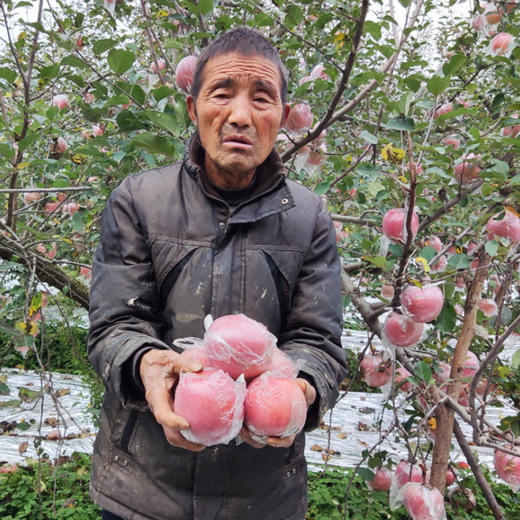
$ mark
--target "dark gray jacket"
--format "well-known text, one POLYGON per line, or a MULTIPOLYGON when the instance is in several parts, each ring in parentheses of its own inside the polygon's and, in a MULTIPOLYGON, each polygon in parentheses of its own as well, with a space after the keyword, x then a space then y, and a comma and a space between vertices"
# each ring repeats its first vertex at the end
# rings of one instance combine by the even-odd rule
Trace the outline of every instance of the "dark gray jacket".
POLYGON ((244 443, 214 446, 195 453, 169 445, 140 393, 136 393, 129 367, 134 356, 147 346, 171 350, 174 338, 203 335, 203 318, 209 313, 215 318, 238 311, 265 324, 278 339, 278 347, 303 364, 300 374, 314 384, 318 396, 308 415, 305 430, 317 427, 322 415, 334 402, 346 371, 345 356, 340 344, 341 326, 340 266, 334 232, 327 209, 318 196, 285 177, 282 163, 274 151, 257 171, 257 192, 233 210, 213 193, 199 169, 203 152, 196 137, 184 162, 130 176, 112 193, 103 215, 101 239, 94 259, 90 311, 91 327, 88 342, 89 358, 106 385, 99 433, 94 447, 91 494, 95 502, 116 514, 131 519, 182 520, 303 520, 306 508, 306 465, 304 457, 304 434, 300 434, 291 448, 253 448, 244 443))

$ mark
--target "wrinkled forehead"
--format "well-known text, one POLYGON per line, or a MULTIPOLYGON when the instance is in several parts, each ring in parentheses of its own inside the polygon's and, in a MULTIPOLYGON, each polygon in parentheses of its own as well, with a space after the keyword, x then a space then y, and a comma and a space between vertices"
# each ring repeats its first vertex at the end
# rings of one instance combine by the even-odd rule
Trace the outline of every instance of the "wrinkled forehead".
POLYGON ((230 84, 239 81, 246 81, 261 85, 270 85, 280 91, 282 84, 282 78, 279 70, 277 64, 262 55, 256 54, 248 55, 232 52, 217 55, 208 60, 202 72, 202 83, 203 87, 208 87, 216 82, 219 83, 226 81, 230 84))

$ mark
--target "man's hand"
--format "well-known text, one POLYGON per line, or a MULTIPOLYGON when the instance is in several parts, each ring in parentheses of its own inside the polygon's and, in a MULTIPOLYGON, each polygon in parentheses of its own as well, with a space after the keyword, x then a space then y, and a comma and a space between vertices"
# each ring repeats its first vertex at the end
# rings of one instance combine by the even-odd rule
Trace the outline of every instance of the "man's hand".
MULTIPOLYGON (((265 443, 259 442, 255 436, 244 426, 243 427, 240 433, 241 439, 248 444, 256 448, 262 448, 266 444, 273 447, 287 447, 291 446, 295 439, 296 435, 293 435, 285 437, 267 437, 265 443)), ((316 398, 316 390, 308 381, 302 378, 297 378, 296 381, 304 393, 307 405, 307 409, 313 404, 316 398)))
POLYGON ((176 352, 165 350, 153 349, 144 354, 140 362, 139 371, 145 390, 145 397, 151 410, 157 421, 163 428, 167 441, 172 445, 192 451, 201 451, 205 446, 190 442, 184 438, 180 432, 189 428, 189 423, 185 418, 173 412, 173 399, 172 390, 178 382, 180 371, 195 372, 201 370, 202 366, 199 362, 187 357, 182 357, 176 352))

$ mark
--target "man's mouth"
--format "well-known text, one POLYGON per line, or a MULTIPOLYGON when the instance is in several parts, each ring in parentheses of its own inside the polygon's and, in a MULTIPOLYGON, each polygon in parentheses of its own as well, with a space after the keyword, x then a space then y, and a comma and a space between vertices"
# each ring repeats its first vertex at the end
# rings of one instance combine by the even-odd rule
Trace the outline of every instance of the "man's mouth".
POLYGON ((247 138, 243 136, 239 135, 228 135, 223 139, 223 143, 226 145, 230 145, 234 147, 243 148, 248 148, 252 146, 252 142, 247 138))

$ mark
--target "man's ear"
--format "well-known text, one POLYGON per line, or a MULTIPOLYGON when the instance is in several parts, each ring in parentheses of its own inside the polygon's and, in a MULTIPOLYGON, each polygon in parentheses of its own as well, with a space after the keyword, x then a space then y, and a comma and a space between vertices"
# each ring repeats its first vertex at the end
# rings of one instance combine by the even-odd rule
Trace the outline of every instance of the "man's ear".
POLYGON ((290 105, 286 103, 284 109, 284 111, 281 123, 281 128, 285 123, 286 121, 290 111, 290 105))
POLYGON ((192 120, 195 125, 197 125, 197 121, 196 106, 195 100, 192 95, 188 95, 186 99, 187 106, 190 119, 192 120))

